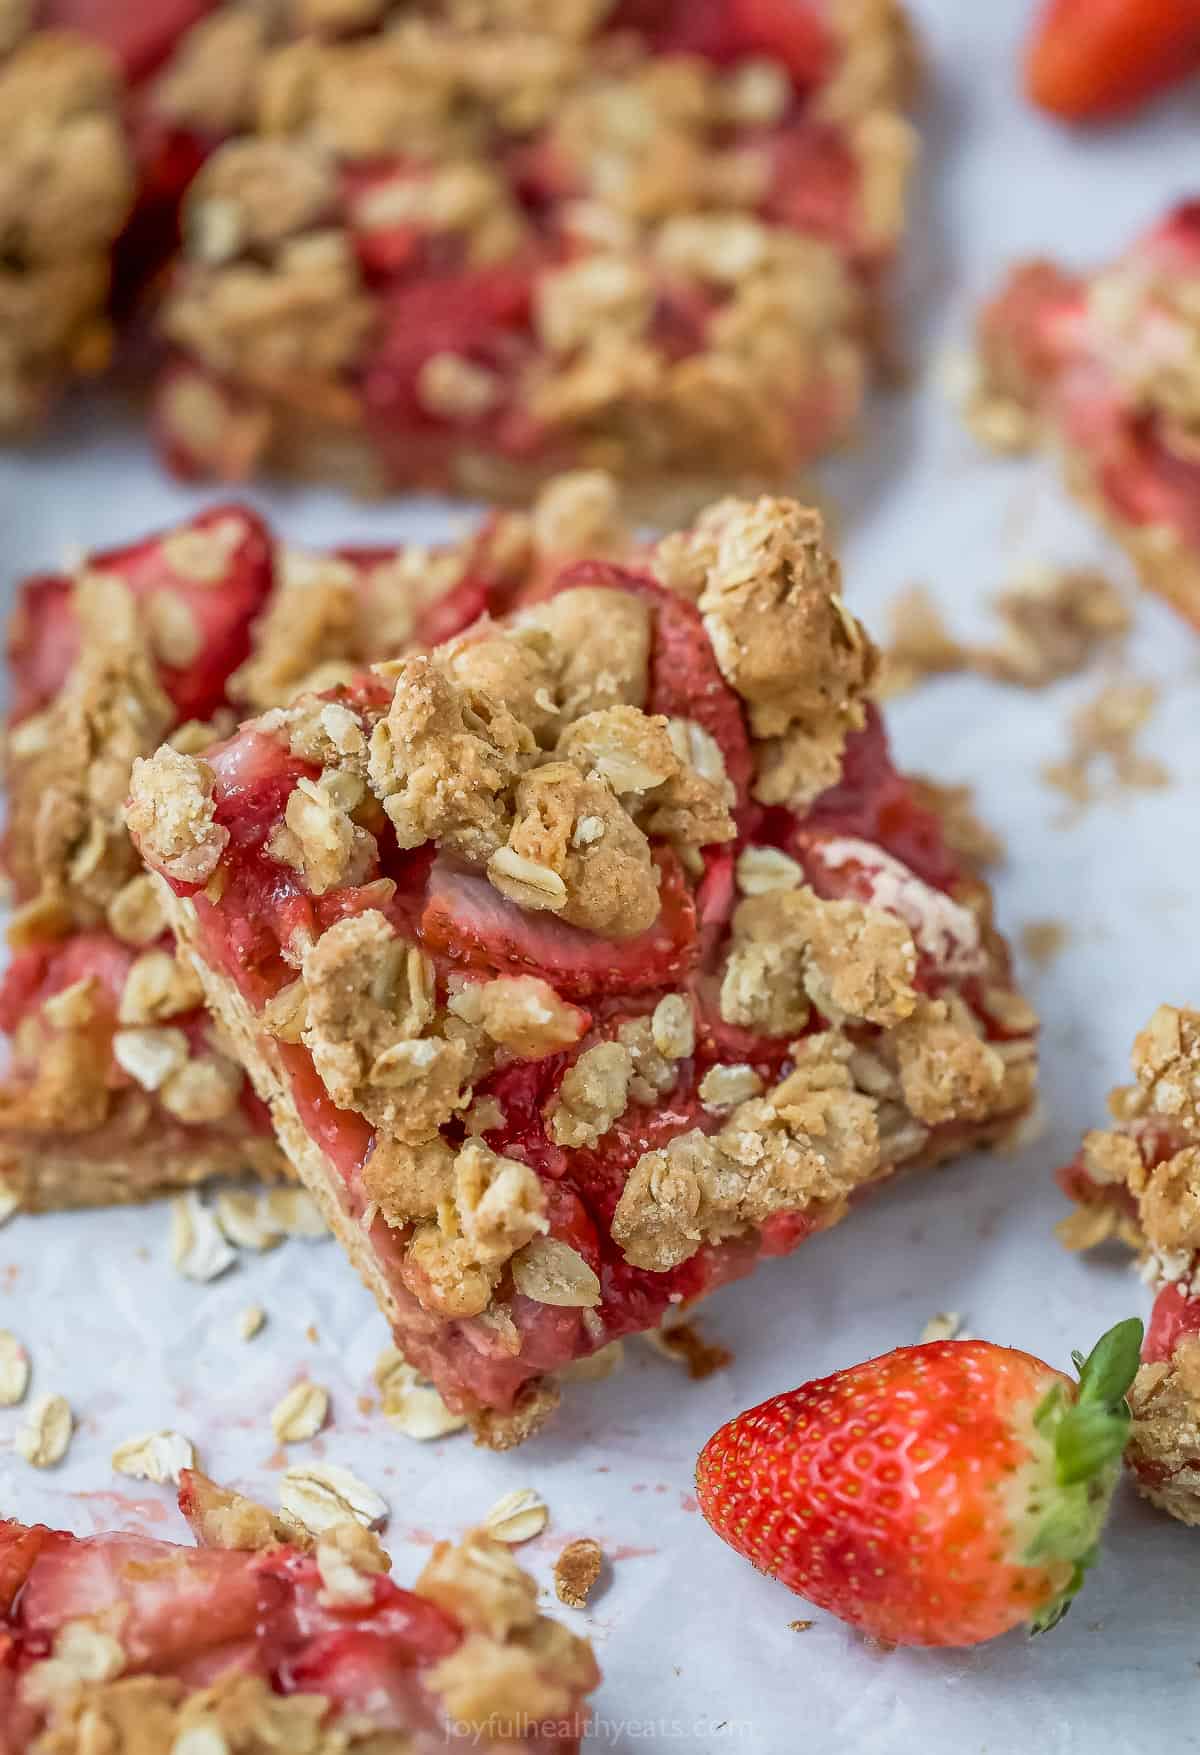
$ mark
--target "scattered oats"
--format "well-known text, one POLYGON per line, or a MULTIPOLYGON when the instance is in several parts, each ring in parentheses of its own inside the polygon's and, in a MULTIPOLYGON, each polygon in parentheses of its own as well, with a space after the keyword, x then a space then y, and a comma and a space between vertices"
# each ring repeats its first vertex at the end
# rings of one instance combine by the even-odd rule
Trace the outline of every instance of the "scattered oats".
POLYGON ((208 1282, 222 1275, 236 1261, 236 1253, 224 1238, 212 1213, 192 1191, 171 1199, 170 1248, 172 1264, 182 1276, 201 1282, 208 1282))
POLYGON ((465 1416, 453 1413, 445 1404, 436 1388, 413 1367, 395 1347, 387 1347, 378 1357, 373 1374, 381 1394, 382 1411, 392 1425, 409 1437, 422 1442, 438 1439, 463 1429, 467 1424, 465 1416))
POLYGON ((379 1526, 388 1515, 388 1503, 373 1489, 344 1467, 334 1464, 313 1463, 291 1465, 283 1474, 280 1489, 280 1507, 285 1516, 298 1523, 316 1536, 351 1518, 368 1528, 379 1526))
POLYGON ((918 1338, 920 1344, 958 1338, 970 1338, 961 1332, 961 1318, 958 1312, 939 1312, 930 1317, 923 1326, 918 1338))
POLYGON ((14 1335, 9 1330, 0 1330, 0 1406, 8 1407, 17 1405, 23 1400, 27 1391, 30 1377, 30 1364, 27 1352, 14 1335))
POLYGON ((651 1034, 655 1049, 668 1060, 676 1060, 688 1057, 694 1052, 695 1032, 694 1017, 690 1001, 682 994, 668 994, 658 1004, 651 1018, 651 1034))
POLYGON ((230 1747, 220 1729, 213 1725, 192 1725, 183 1731, 172 1742, 169 1755, 231 1755, 230 1747))
POLYGON ((561 1378, 573 1381, 600 1381, 611 1375, 622 1366, 624 1359, 624 1343, 620 1340, 613 1340, 600 1347, 594 1352, 575 1359, 560 1369, 558 1374, 561 1378))
POLYGON ((814 1625, 814 1621, 801 1619, 792 1621, 788 1623, 789 1630, 796 1632, 802 1632, 810 1630, 814 1625))
POLYGON ((114 1472, 138 1480, 147 1480, 162 1486, 170 1482, 178 1487, 180 1471, 196 1467, 196 1453, 191 1441, 176 1431, 162 1430, 131 1438, 115 1448, 110 1459, 114 1472))
POLYGON ((804 883, 804 868, 795 860, 779 850, 769 846, 749 845, 739 854, 736 865, 736 876, 739 889, 744 895, 756 895, 779 889, 796 889, 804 883))
POLYGON ((66 1453, 74 1428, 73 1414, 65 1398, 57 1393, 40 1396, 30 1407, 27 1419, 16 1434, 15 1447, 24 1460, 37 1468, 48 1468, 59 1462, 66 1453))
POLYGON ((240 1314, 238 1320, 238 1332, 241 1339, 246 1342, 254 1338, 264 1327, 266 1320, 266 1314, 262 1306, 254 1304, 245 1308, 240 1314))
POLYGON ((1028 922, 1021 929, 1020 938, 1023 952, 1036 967, 1043 968, 1049 965, 1060 953, 1069 939, 1069 929, 1065 922, 1049 919, 1028 922))
POLYGON ((555 1563, 553 1576, 557 1596, 564 1605, 576 1609, 585 1608, 588 1598, 598 1579, 603 1565, 603 1551, 593 1538, 580 1538, 570 1543, 562 1550, 555 1563))
POLYGON ((600 1282, 596 1274, 582 1257, 568 1245, 552 1237, 537 1237, 512 1256, 511 1268, 514 1285, 526 1296, 540 1303, 567 1308, 593 1308, 601 1302, 600 1282))
POLYGON ((326 1388, 306 1380, 301 1380, 288 1391, 272 1410, 271 1423, 277 1440, 283 1444, 307 1441, 316 1436, 326 1422, 329 1409, 329 1397, 326 1388))
POLYGON ((548 1508, 533 1489, 518 1489, 504 1495, 493 1505, 484 1518, 482 1527, 495 1539, 509 1545, 518 1545, 537 1537, 546 1526, 549 1518, 548 1508))
POLYGON ((279 1243, 284 1233, 267 1206, 264 1195, 246 1191, 223 1191, 216 1196, 215 1215, 220 1229, 232 1244, 252 1251, 265 1251, 279 1243))
POLYGON ((374 1597, 375 1587, 373 1576, 359 1570, 335 1540, 323 1540, 317 1544, 316 1561, 323 1588, 318 1599, 324 1606, 337 1607, 369 1604, 374 1597))
POLYGON ((704 1107, 711 1111, 725 1111, 758 1095, 763 1090, 763 1081, 755 1069, 747 1064, 718 1064, 709 1068, 699 1085, 699 1096, 704 1107))
POLYGON ((306 1190, 292 1188, 282 1188, 269 1191, 264 1200, 271 1218, 287 1236, 318 1239, 328 1236, 328 1230, 318 1205, 306 1190))
POLYGON ((10 1188, 0 1183, 0 1225, 7 1223, 17 1212, 20 1207, 20 1200, 18 1195, 10 1188))

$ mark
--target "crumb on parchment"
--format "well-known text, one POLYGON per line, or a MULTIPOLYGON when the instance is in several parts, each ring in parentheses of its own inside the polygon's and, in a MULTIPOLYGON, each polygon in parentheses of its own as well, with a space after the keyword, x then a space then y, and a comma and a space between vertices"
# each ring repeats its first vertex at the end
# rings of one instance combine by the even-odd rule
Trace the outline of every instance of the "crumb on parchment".
POLYGON ((970 672, 1005 683, 1035 689, 1082 671, 1098 653, 1121 642, 1131 627, 1131 613, 1120 591, 1098 569, 1037 564, 1027 567, 991 600, 1001 628, 997 639, 989 644, 962 643, 951 631, 936 600, 924 586, 914 585, 893 600, 889 614, 890 639, 885 651, 880 695, 885 699, 910 690, 935 675, 970 672))

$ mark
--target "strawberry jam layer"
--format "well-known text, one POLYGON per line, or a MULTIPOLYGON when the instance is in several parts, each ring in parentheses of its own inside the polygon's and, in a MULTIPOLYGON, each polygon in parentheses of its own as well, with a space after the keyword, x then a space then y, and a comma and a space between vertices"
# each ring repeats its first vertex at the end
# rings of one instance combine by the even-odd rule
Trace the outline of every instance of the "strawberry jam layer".
MULTIPOLYGON (((399 1586, 385 1573, 355 1573, 353 1591, 331 1592, 314 1555, 283 1544, 256 1552, 217 1548, 191 1549, 137 1535, 112 1533, 83 1538, 37 1525, 0 1522, 0 1746, 10 1755, 45 1746, 40 1739, 53 1711, 25 1679, 52 1654, 62 1629, 84 1623, 117 1629, 123 1656, 122 1681, 139 1676, 176 1679, 186 1691, 217 1687, 225 1678, 257 1678, 276 1696, 320 1696, 316 1720, 335 1737, 342 1718, 353 1718, 357 1730, 395 1738, 416 1755, 456 1741, 440 1700, 426 1680, 431 1669, 460 1648, 465 1628, 440 1602, 399 1586)), ((578 1746, 572 1711, 549 1733, 536 1726, 504 1746, 567 1755, 578 1746)), ((185 1515, 196 1517, 197 1477, 184 1470, 179 1500, 185 1515)), ((485 1727, 481 1747, 493 1746, 485 1727)))

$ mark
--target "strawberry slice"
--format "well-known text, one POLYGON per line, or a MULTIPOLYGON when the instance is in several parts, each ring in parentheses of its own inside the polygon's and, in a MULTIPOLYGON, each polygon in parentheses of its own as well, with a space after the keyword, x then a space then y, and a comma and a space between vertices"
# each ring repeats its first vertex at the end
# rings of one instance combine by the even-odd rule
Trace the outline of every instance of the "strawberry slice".
POLYGON ((53 995, 88 977, 96 980, 115 1014, 128 973, 137 953, 104 930, 76 932, 62 940, 30 946, 14 956, 0 984, 0 1029, 10 1034, 15 1031, 22 1017, 53 995))
POLYGON ((855 255, 866 248, 861 230, 861 178, 857 163, 845 139, 833 129, 802 121, 788 125, 774 134, 770 145, 771 179, 764 205, 764 215, 799 232, 826 239, 855 255))
POLYGON ((268 1589, 248 1566, 246 1554, 221 1550, 191 1551, 132 1534, 106 1534, 83 1541, 61 1532, 48 1531, 21 1594, 21 1628, 30 1637, 42 1636, 49 1645, 56 1630, 66 1622, 86 1616, 101 1616, 122 1604, 121 1640, 131 1668, 163 1672, 186 1659, 252 1638, 263 1612, 279 1601, 283 1593, 268 1580, 268 1589))
POLYGON ((671 850, 657 847, 654 854, 661 873, 659 916, 650 928, 633 938, 614 941, 563 923, 549 913, 524 909, 502 897, 485 878, 438 858, 432 869, 417 935, 428 950, 453 966, 509 975, 531 973, 543 976, 564 998, 579 1000, 603 993, 633 993, 668 985, 685 973, 693 959, 696 942, 696 910, 678 860, 671 850))
POLYGON ((426 408, 417 394, 417 380, 422 367, 435 355, 448 352, 502 373, 529 349, 532 277, 528 270, 505 265, 454 276, 447 275, 400 284, 387 294, 382 311, 382 330, 364 376, 363 390, 367 411, 386 427, 399 423, 429 427, 441 424, 426 408))
MULTIPOLYGON (((125 548, 100 553, 89 560, 90 571, 119 577, 154 619, 172 617, 181 623, 183 640, 195 643, 195 655, 181 664, 160 663, 160 678, 181 719, 208 717, 223 701, 228 675, 249 654, 251 625, 273 585, 273 545, 265 525, 249 508, 229 505, 211 508, 184 525, 125 548), (191 564, 189 552, 203 556, 191 564)), ((78 652, 78 628, 72 603, 72 582, 62 575, 41 575, 24 586, 9 646, 10 665, 18 681, 13 716, 16 721, 44 706, 63 686, 78 652)))
POLYGON ((182 719, 207 717, 223 702, 228 675, 250 654, 250 625, 267 598, 273 584, 273 545, 265 523, 251 510, 235 504, 213 506, 164 539, 162 534, 94 558, 93 570, 118 576, 149 609, 164 598, 174 601, 195 627, 196 655, 185 663, 161 665, 162 683, 182 719))
POLYGON ((797 86, 805 88, 817 85, 829 73, 833 57, 833 45, 820 11, 803 0, 729 0, 730 22, 742 50, 768 57, 783 65, 797 86))
POLYGON ((54 1535, 45 1525, 27 1527, 11 1520, 0 1521, 0 1613, 8 1613, 23 1586, 44 1544, 54 1535))
POLYGON ((168 55, 180 37, 216 6, 217 0, 107 0, 42 0, 38 18, 41 25, 76 30, 102 43, 115 55, 128 79, 139 80, 154 70, 168 55))
POLYGON ((1170 1360, 1181 1340, 1190 1335, 1200 1334, 1200 1299, 1190 1298, 1179 1283, 1167 1283, 1158 1293, 1155 1300, 1142 1353, 1143 1361, 1150 1363, 1170 1360))

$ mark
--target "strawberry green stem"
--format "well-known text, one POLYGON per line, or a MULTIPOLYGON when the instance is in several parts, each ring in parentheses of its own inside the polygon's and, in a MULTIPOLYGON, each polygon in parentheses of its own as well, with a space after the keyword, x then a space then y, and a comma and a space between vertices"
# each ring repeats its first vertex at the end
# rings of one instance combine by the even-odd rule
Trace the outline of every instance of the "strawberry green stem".
POLYGON ((1129 1318, 1106 1331, 1087 1358, 1073 1354, 1080 1382, 1074 1398, 1061 1383, 1055 1384, 1033 1413, 1036 1430, 1052 1447, 1054 1486, 1024 1555, 1027 1562, 1067 1561, 1072 1572, 1063 1588, 1038 1610, 1032 1621, 1032 1632, 1042 1632, 1055 1624, 1066 1611, 1099 1551, 1099 1542, 1118 1475, 1131 1417, 1126 1395, 1138 1367, 1143 1331, 1141 1319, 1129 1318))

